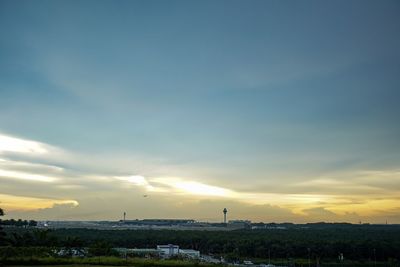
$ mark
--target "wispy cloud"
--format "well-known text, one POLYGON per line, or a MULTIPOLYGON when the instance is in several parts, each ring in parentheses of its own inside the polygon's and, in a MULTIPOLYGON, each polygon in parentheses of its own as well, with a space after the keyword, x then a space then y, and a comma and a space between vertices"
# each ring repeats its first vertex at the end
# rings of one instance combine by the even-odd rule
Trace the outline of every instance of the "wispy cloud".
POLYGON ((13 171, 5 170, 1 170, 0 168, 0 178, 18 179, 25 180, 37 181, 44 182, 53 182, 57 180, 57 178, 47 176, 43 175, 34 174, 23 172, 13 171))
MULTIPOLYGON (((399 172, 395 170, 362 170, 354 172, 340 172, 308 179, 301 182, 294 182, 287 184, 285 190, 269 190, 241 191, 219 183, 186 176, 169 176, 157 175, 157 168, 164 169, 165 165, 150 163, 146 169, 152 168, 148 175, 126 165, 122 175, 116 171, 114 164, 124 162, 132 166, 132 160, 127 161, 124 157, 117 158, 107 155, 96 155, 92 157, 47 144, 11 136, 1 135, 2 142, 0 153, 0 175, 3 185, 0 189, 1 205, 12 213, 19 214, 24 210, 42 210, 40 214, 50 215, 53 207, 60 212, 59 205, 70 205, 73 209, 63 209, 69 214, 92 214, 96 208, 94 203, 100 200, 109 205, 107 212, 113 215, 118 204, 132 202, 131 198, 135 199, 135 203, 146 205, 142 196, 146 194, 154 207, 163 209, 163 202, 176 199, 179 204, 176 208, 187 210, 185 206, 192 202, 202 203, 208 199, 220 203, 241 203, 237 207, 261 207, 275 207, 290 218, 306 221, 307 218, 337 220, 356 220, 370 216, 383 216, 400 207, 399 200, 396 195, 400 190, 392 182, 399 178, 399 172), (384 196, 383 192, 392 192, 384 196), (391 189, 385 189, 391 185, 391 189)), ((175 169, 168 169, 169 174, 175 169)), ((144 165, 143 160, 140 165, 144 165)))
POLYGON ((118 180, 127 182, 136 186, 144 187, 147 191, 156 192, 158 192, 163 191, 159 188, 155 188, 154 186, 150 185, 148 181, 145 178, 145 177, 138 175, 134 175, 130 176, 118 176, 113 178, 116 178, 118 180))
POLYGON ((10 136, 4 135, 0 133, 0 154, 6 152, 15 152, 19 153, 36 154, 47 154, 49 151, 49 146, 39 142, 28 140, 23 139, 10 136))

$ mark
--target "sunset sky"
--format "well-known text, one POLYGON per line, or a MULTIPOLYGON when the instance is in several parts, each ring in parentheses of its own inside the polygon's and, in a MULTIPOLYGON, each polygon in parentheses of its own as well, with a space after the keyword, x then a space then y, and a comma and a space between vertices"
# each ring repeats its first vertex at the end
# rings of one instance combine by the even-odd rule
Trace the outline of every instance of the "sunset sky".
POLYGON ((400 1, 256 1, 215 0, 195 1, 12 1, 0 0, 0 206, 9 218, 48 220, 119 220, 125 210, 128 218, 188 218, 203 221, 222 221, 222 208, 228 208, 228 219, 248 219, 254 221, 297 222, 336 221, 382 223, 400 223, 400 1))

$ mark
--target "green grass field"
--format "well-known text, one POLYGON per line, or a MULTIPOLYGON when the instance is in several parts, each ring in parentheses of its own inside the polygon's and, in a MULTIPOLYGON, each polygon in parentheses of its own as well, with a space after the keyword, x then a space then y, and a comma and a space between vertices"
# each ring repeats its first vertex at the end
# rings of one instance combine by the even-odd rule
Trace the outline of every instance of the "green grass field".
POLYGON ((216 265, 212 265, 198 262, 194 261, 180 260, 162 260, 152 259, 132 258, 124 259, 116 257, 101 257, 79 258, 59 258, 49 257, 43 258, 27 257, 25 258, 20 257, 16 258, 10 258, 4 261, 3 260, 3 264, 9 266, 9 265, 18 266, 47 266, 51 265, 64 266, 125 266, 149 267, 151 266, 160 267, 165 267, 174 266, 187 267, 200 266, 205 267, 214 266, 216 265))

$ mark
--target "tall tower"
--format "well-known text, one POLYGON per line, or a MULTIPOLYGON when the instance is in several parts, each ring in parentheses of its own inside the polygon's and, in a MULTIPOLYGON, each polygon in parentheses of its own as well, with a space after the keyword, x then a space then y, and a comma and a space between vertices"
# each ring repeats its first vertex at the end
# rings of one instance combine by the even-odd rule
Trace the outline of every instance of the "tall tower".
POLYGON ((227 209, 225 208, 223 209, 224 217, 224 222, 226 225, 226 219, 227 209))

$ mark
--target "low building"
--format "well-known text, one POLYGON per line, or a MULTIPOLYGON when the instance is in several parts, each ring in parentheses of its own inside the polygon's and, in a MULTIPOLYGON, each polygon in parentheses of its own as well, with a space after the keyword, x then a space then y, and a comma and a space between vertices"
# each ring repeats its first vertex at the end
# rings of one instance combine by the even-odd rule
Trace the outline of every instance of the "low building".
POLYGON ((179 252, 179 246, 177 245, 167 244, 169 245, 157 245, 157 250, 160 250, 162 255, 168 257, 170 257, 178 254, 179 252))
POLYGON ((137 220, 120 220, 119 222, 126 225, 135 225, 140 226, 138 225, 145 226, 170 226, 187 225, 191 225, 195 223, 195 220, 189 219, 145 219, 141 220, 135 219, 137 220))
POLYGON ((191 258, 199 258, 200 256, 200 251, 189 249, 180 249, 179 251, 179 255, 180 254, 186 257, 191 258))
POLYGON ((251 226, 251 221, 247 220, 230 220, 227 225, 229 227, 227 228, 240 229, 249 229, 251 226))
POLYGON ((153 249, 149 248, 114 248, 120 255, 125 257, 134 255, 148 257, 154 257, 171 258, 169 257, 180 255, 180 256, 195 259, 200 258, 200 251, 195 250, 191 249, 179 249, 178 245, 169 244, 167 245, 157 245, 157 248, 153 249))

